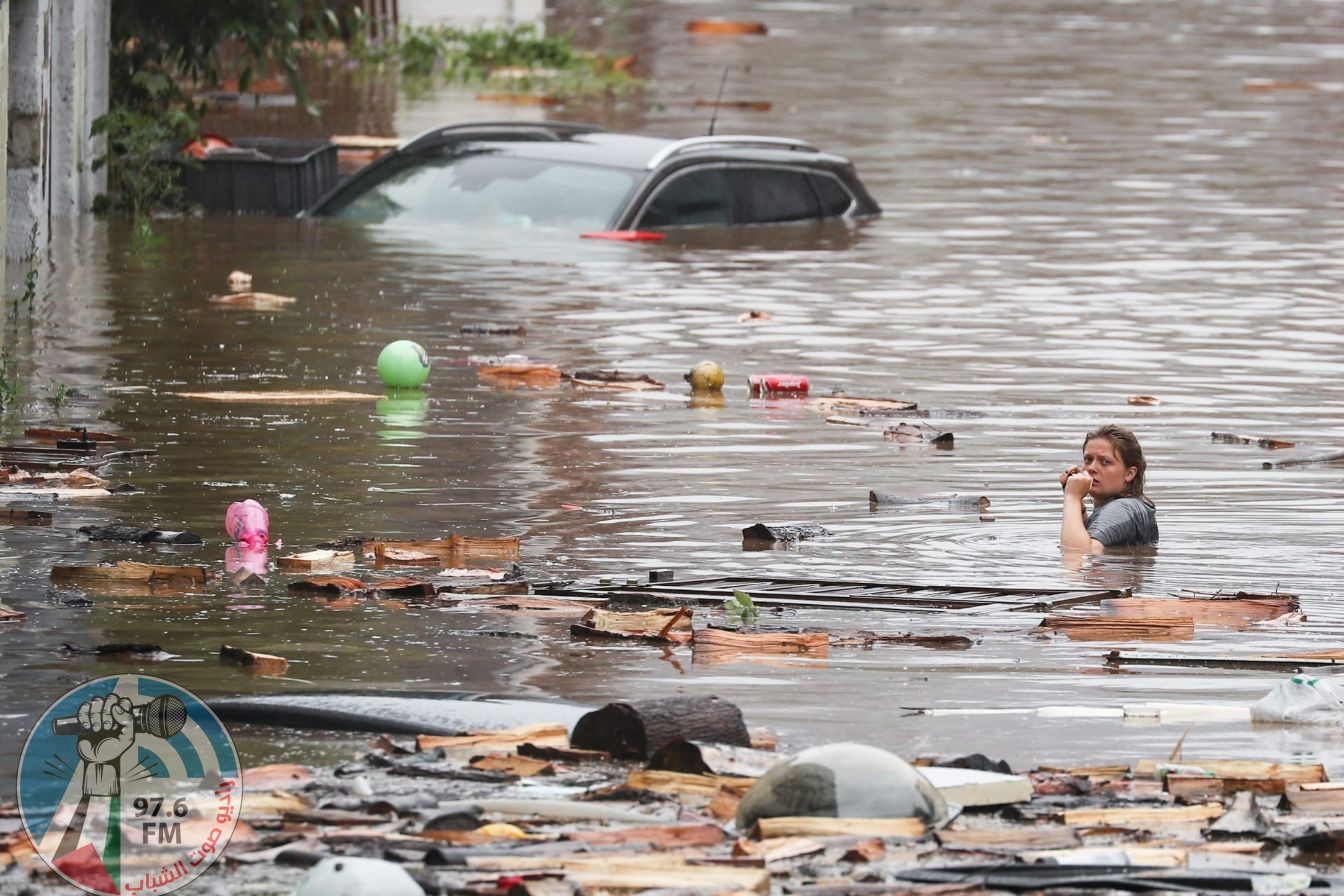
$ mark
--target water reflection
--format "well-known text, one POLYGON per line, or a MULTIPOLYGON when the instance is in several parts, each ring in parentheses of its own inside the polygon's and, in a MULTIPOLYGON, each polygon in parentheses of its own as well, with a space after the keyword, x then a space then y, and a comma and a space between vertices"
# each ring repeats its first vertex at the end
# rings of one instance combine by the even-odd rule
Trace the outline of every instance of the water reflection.
POLYGON ((389 390, 384 397, 376 402, 375 411, 381 421, 387 428, 378 432, 379 437, 388 441, 415 440, 424 438, 427 434, 421 428, 425 422, 428 412, 428 398, 422 389, 411 390, 389 390))

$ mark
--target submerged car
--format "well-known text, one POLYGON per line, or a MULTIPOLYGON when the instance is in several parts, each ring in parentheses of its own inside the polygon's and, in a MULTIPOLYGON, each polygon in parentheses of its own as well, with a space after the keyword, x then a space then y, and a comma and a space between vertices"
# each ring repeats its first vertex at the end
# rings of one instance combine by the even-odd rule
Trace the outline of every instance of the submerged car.
POLYGON ((384 223, 445 223, 477 228, 551 228, 598 236, 689 227, 757 225, 875 216, 880 211, 847 158, 822 152, 801 140, 764 136, 722 135, 674 140, 610 132, 594 126, 568 123, 473 122, 436 128, 413 138, 352 176, 308 209, 304 215, 384 223))

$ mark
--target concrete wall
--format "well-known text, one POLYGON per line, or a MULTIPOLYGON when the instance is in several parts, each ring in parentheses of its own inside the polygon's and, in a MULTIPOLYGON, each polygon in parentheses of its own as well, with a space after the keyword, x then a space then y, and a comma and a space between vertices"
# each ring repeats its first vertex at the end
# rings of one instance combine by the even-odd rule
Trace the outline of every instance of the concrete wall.
POLYGON ((110 0, 8 0, 8 139, 5 182, 7 188, 4 243, 7 257, 22 257, 29 251, 34 226, 39 246, 47 244, 52 219, 77 215, 89 209, 95 196, 104 188, 105 174, 91 170, 99 149, 88 136, 93 120, 107 110, 110 0))

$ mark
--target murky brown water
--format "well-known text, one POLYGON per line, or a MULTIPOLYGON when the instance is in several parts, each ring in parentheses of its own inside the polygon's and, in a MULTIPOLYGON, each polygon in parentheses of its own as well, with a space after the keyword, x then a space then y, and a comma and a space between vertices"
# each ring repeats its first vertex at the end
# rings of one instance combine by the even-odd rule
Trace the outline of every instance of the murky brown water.
MULTIPOLYGON (((262 593, 112 599, 74 607, 45 581, 50 564, 146 555, 87 544, 74 529, 111 519, 194 529, 215 542, 188 556, 222 571, 222 512, 233 499, 262 499, 288 548, 354 533, 519 535, 531 578, 640 574, 647 568, 1018 586, 1104 585, 1160 594, 1223 588, 1301 592, 1310 623, 1242 634, 1201 630, 1195 644, 1154 647, 1194 653, 1340 647, 1341 467, 1262 471, 1263 450, 1209 443, 1211 429, 1288 437, 1324 450, 1344 443, 1343 199, 1344 103, 1336 91, 1243 89, 1254 79, 1307 84, 1339 78, 1344 7, 1319 2, 742 3, 715 5, 714 13, 768 22, 768 38, 702 40, 682 31, 704 5, 638 2, 595 29, 596 4, 565 6, 558 18, 642 55, 654 85, 641 102, 553 113, 674 136, 700 133, 722 64, 751 67, 729 83, 728 98, 773 101, 771 115, 725 111, 718 130, 800 135, 853 157, 886 216, 862 227, 628 246, 578 242, 448 245, 430 235, 283 220, 214 218, 161 224, 163 244, 135 252, 121 223, 82 222, 55 246, 50 290, 31 323, 30 399, 12 424, 55 418, 121 429, 160 455, 113 471, 144 494, 60 505, 53 529, 9 529, 0 536, 5 602, 29 613, 27 624, 0 629, 0 793, 6 793, 27 726, 55 695, 89 677, 137 667, 61 656, 60 642, 155 641, 179 658, 141 667, 208 695, 384 685, 551 695, 582 700, 711 691, 741 704, 750 723, 777 727, 789 747, 849 737, 907 754, 982 751, 1020 765, 1165 757, 1186 726, 1034 715, 1044 705, 1118 706, 1150 700, 1247 705, 1284 676, 1220 671, 1093 675, 1106 648, 992 626, 970 652, 836 649, 824 663, 700 665, 688 653, 571 643, 564 626, 446 609, 332 608, 286 593, 281 575, 262 593), (1145 441, 1163 538, 1155 557, 1107 557, 1075 572, 1059 560, 1057 472, 1075 459, 1083 431, 1106 419, 1133 426, 1145 441), (878 430, 833 426, 799 402, 749 400, 747 374, 801 372, 826 389, 912 398, 957 435, 953 452, 884 443, 878 430), (425 402, 283 408, 198 404, 170 394, 187 388, 378 388, 373 363, 382 344, 406 336, 424 344, 436 363, 425 402), (638 395, 486 387, 462 358, 510 351, 562 364, 640 370, 670 384, 669 392, 638 395), (753 522, 821 522, 837 534, 792 551, 742 553, 737 530, 753 522), (236 266, 254 272, 256 288, 298 297, 291 311, 226 312, 205 302, 236 266), (928 506, 869 511, 868 489, 918 496, 988 494, 996 522, 928 506), (255 679, 215 665, 221 640, 288 656, 291 679, 255 679), (680 375, 702 357, 720 360, 730 373, 722 407, 689 404, 680 375), (459 335, 463 323, 525 323, 524 339, 459 335), (902 706, 1022 713, 907 717, 902 706), (55 415, 43 400, 58 382, 81 391, 55 415), (736 317, 751 308, 774 314, 771 324, 748 329, 736 317), (1157 407, 1127 406, 1130 394, 1159 395, 1157 407)), ((1245 722, 1194 722, 1186 754, 1335 758, 1339 732, 1250 728, 1245 722)), ((372 113, 333 108, 330 130, 419 129, 452 114, 501 115, 448 91, 372 113)), ((897 631, 941 626, 897 614, 807 613, 796 623, 897 631)), ((296 742, 247 740, 247 760, 293 751, 296 742)), ((278 112, 233 121, 278 127, 278 112)))

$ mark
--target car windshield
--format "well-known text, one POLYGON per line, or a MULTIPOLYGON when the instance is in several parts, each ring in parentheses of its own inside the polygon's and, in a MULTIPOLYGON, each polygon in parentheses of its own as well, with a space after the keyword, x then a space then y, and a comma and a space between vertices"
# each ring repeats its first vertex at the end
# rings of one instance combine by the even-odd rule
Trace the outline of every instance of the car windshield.
POLYGON ((536 227, 582 230, 606 228, 641 172, 569 162, 525 158, 490 150, 461 150, 433 156, 415 155, 393 161, 372 173, 368 185, 355 182, 318 214, 376 223, 436 222, 509 229, 536 227))

